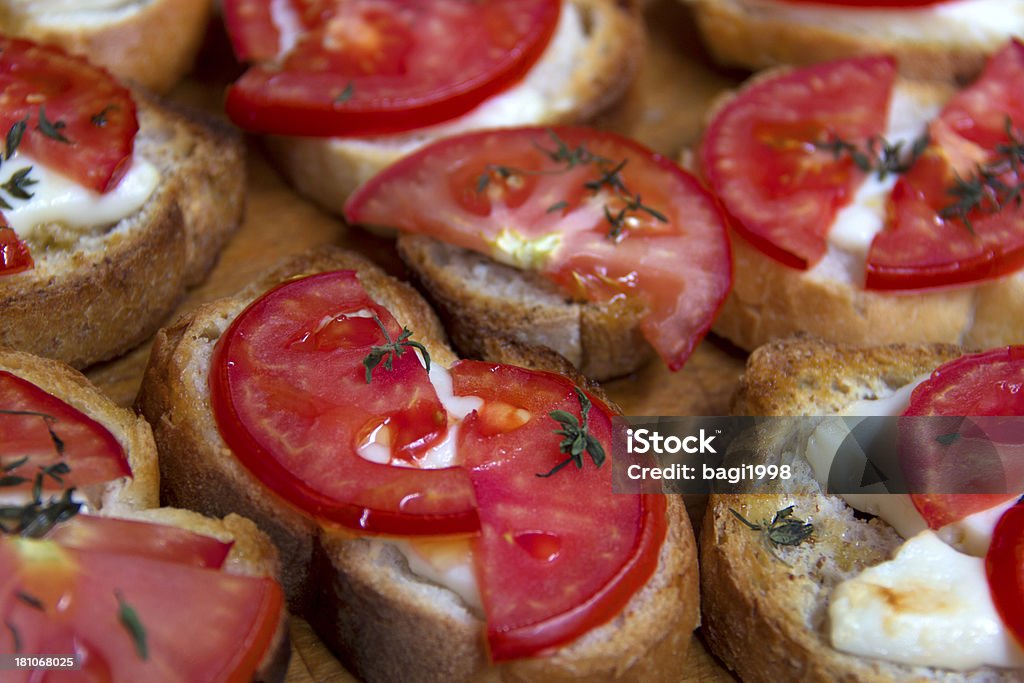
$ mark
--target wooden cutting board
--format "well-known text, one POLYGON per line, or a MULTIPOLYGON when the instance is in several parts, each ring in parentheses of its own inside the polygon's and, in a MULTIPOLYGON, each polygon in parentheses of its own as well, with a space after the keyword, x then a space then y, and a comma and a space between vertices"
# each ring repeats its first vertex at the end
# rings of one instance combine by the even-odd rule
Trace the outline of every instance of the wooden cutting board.
MULTIPOLYGON (((720 70, 710 65, 700 45, 687 10, 674 0, 654 0, 647 7, 649 38, 639 79, 623 104, 596 124, 627 134, 672 159, 698 139, 705 110, 715 95, 739 82, 742 74, 720 70)), ((321 245, 334 244, 360 250, 400 277, 403 272, 389 242, 349 228, 297 196, 276 174, 256 140, 249 139, 247 217, 241 229, 221 254, 220 260, 205 283, 188 294, 176 313, 184 313, 204 302, 233 293, 282 257, 321 245)), ((717 339, 704 340, 682 371, 672 374, 659 362, 653 362, 633 375, 607 384, 607 391, 628 415, 725 415, 745 357, 717 339)), ((220 117, 223 88, 238 71, 230 56, 223 31, 213 27, 194 75, 172 93, 175 99, 220 117)), ((353 681, 351 675, 328 653, 304 621, 295 618, 292 626, 293 654, 287 681, 294 683, 353 681)), ((149 352, 148 343, 124 357, 92 369, 86 374, 118 403, 129 407, 137 391, 149 352)), ((734 680, 695 638, 692 648, 693 663, 685 682, 734 680)))

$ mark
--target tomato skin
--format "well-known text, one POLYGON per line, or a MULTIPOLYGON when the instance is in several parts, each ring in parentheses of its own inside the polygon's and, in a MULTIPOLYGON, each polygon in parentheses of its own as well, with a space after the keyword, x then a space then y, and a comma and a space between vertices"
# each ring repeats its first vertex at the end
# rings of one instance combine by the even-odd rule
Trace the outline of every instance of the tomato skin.
POLYGON ((450 244, 483 253, 500 262, 537 271, 560 286, 574 300, 603 302, 622 297, 647 310, 640 330, 670 368, 679 369, 709 329, 732 283, 732 262, 725 222, 719 203, 698 180, 671 161, 620 135, 583 128, 556 127, 552 128, 518 128, 476 132, 442 139, 396 162, 359 188, 346 203, 345 214, 350 223, 387 226, 434 237, 450 244), (557 160, 557 145, 603 157, 609 166, 625 161, 620 174, 625 186, 666 219, 665 223, 639 211, 629 216, 636 224, 623 230, 618 239, 609 238, 612 226, 603 208, 614 214, 624 208, 623 198, 600 186, 601 173, 592 162, 568 165, 557 160), (522 258, 499 245, 510 232, 527 245, 554 239, 558 244, 522 258), (480 192, 480 179, 498 166, 520 169, 511 185, 497 176, 480 192))
MULTIPOLYGON (((874 291, 916 290, 963 285, 1005 276, 1024 268, 1024 207, 1010 200, 994 213, 987 206, 971 210, 967 217, 970 226, 960 216, 943 214, 956 200, 950 193, 958 178, 973 178, 979 165, 997 159, 997 148, 1010 142, 1005 128, 1009 119, 1018 131, 1024 116, 1024 44, 1015 38, 989 60, 983 73, 973 84, 957 93, 930 128, 932 144, 915 166, 900 179, 890 202, 891 217, 884 230, 874 237, 867 257, 865 287, 874 291)), ((1000 175, 999 181, 1012 187, 1022 181, 1014 170, 1000 175)))
POLYGON ((222 542, 214 538, 173 526, 130 520, 80 514, 52 528, 45 538, 54 541, 65 547, 132 555, 191 565, 199 568, 218 569, 222 567, 232 547, 234 542, 222 542))
MULTIPOLYGON (((479 395, 485 402, 499 401, 529 413, 531 419, 502 430, 485 429, 472 413, 461 426, 458 445, 472 471, 474 486, 480 506, 481 534, 474 542, 474 558, 487 619, 487 638, 492 661, 504 661, 537 655, 567 643, 615 617, 656 571, 659 553, 667 531, 664 497, 612 494, 612 465, 608 460, 598 469, 585 452, 583 469, 570 466, 547 478, 537 478, 568 457, 558 449, 559 436, 552 433, 560 425, 547 414, 552 410, 564 410, 581 419, 580 404, 571 381, 562 376, 492 363, 462 360, 451 369, 455 395, 479 395), (602 558, 592 549, 600 546, 602 558), (609 527, 620 533, 608 534, 609 527)), ((600 440, 611 458, 611 409, 592 396, 587 431, 600 440)))
MULTIPOLYGON (((144 557, 61 546, 53 542, 0 536, 0 611, 6 623, 15 627, 24 655, 76 653, 93 680, 130 681, 154 680, 191 682, 250 681, 273 641, 284 606, 281 588, 271 578, 242 576, 144 557), (119 617, 121 601, 135 611, 146 634, 147 658, 140 657, 132 636, 119 617), (36 609, 17 597, 20 592, 38 599, 44 609, 36 609)), ((14 652, 10 628, 0 631, 0 650, 14 652)), ((31 672, 14 681, 32 681, 31 672)))
POLYGON ((1024 492, 1024 458, 1020 416, 1024 416, 1024 393, 1018 390, 1024 382, 1024 346, 1011 346, 959 357, 942 365, 914 390, 904 416, 908 416, 908 422, 901 422, 900 429, 912 435, 909 440, 914 454, 910 460, 908 478, 919 481, 912 488, 936 492, 911 494, 912 501, 930 528, 936 529, 1019 496, 1024 492), (985 493, 944 493, 950 490, 965 490, 973 486, 985 493), (941 437, 953 433, 959 436, 954 442, 943 442, 941 437), (998 421, 998 416, 1013 416, 1008 420, 998 421), (925 419, 920 416, 949 416, 925 419), (1004 486, 1006 493, 994 492, 1004 486), (966 420, 955 416, 971 416, 966 420))
POLYGON ((16 274, 34 268, 34 261, 26 244, 18 238, 14 230, 10 228, 0 214, 0 276, 16 274))
POLYGON ((41 467, 64 463, 71 469, 67 474, 61 475, 62 484, 43 476, 43 488, 47 490, 101 483, 131 476, 131 470, 123 447, 105 427, 71 405, 22 378, 0 369, 0 462, 7 466, 27 456, 27 461, 19 467, 6 471, 6 475, 19 476, 28 480, 10 490, 29 491, 41 467), (57 451, 54 435, 60 440, 62 452, 57 451))
POLYGON ((985 558, 985 568, 993 601, 1004 624, 1008 627, 1018 644, 1024 647, 1024 505, 1018 504, 1005 512, 995 527, 989 548, 985 558))
POLYGON ((396 339, 401 331, 393 317, 366 294, 353 271, 334 271, 287 282, 260 297, 236 318, 216 346, 210 374, 211 404, 222 437, 245 467, 280 498, 315 517, 367 533, 411 535, 472 533, 480 528, 468 474, 460 468, 427 470, 374 463, 355 453, 364 423, 397 426, 393 450, 415 456, 442 438, 447 427, 433 419, 443 408, 414 352, 410 351, 395 359, 392 372, 377 366, 371 384, 365 383, 363 361, 372 346, 384 342, 380 330, 362 331, 375 325, 362 314, 347 319, 344 314, 373 311, 396 339), (345 330, 334 336, 332 323, 310 334, 317 321, 344 319, 345 330), (290 434, 289 446, 276 434, 290 434))
POLYGON ((557 26, 560 7, 558 0, 515 0, 477 5, 448 0, 417 4, 401 0, 316 3, 296 8, 305 31, 288 53, 278 58, 279 30, 270 19, 269 0, 237 0, 226 2, 226 15, 237 55, 259 61, 228 90, 225 108, 233 122, 250 132, 312 137, 359 136, 394 133, 437 124, 465 113, 522 78, 542 54, 557 26), (439 41, 430 32, 461 36, 459 41, 439 41))
POLYGON ((884 132, 890 96, 897 69, 893 58, 872 56, 838 60, 801 68, 747 86, 716 113, 700 146, 701 168, 713 191, 720 197, 737 233, 770 257, 789 267, 807 269, 825 254, 827 232, 838 210, 847 203, 864 176, 848 158, 837 158, 830 152, 814 146, 838 138, 859 146, 884 132))
POLYGON ((122 86, 103 69, 91 65, 83 59, 66 54, 58 48, 0 36, 0 92, 4 92, 5 102, 0 115, 0 132, 6 134, 15 123, 26 120, 27 126, 19 147, 40 161, 96 192, 105 192, 114 188, 129 167, 138 126, 135 104, 128 89, 122 86), (39 131, 40 119, 45 114, 46 120, 61 128, 59 132, 70 142, 61 142, 39 131), (105 122, 100 126, 92 120, 101 114, 105 122))

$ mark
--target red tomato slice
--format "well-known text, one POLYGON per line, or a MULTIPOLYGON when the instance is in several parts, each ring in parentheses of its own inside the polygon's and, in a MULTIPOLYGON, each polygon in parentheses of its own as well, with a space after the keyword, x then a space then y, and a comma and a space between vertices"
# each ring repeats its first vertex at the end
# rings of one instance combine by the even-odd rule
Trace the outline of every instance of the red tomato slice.
POLYGON ((34 262, 27 246, 7 224, 6 220, 0 214, 0 276, 9 275, 34 268, 34 262))
POLYGON ((222 542, 214 538, 169 525, 80 514, 56 526, 47 534, 47 538, 65 547, 150 558, 167 562, 175 562, 201 568, 218 569, 222 567, 234 542, 222 542))
POLYGON ((411 461, 445 436, 448 417, 415 352, 410 349, 392 361, 392 370, 385 370, 386 358, 373 372, 371 384, 366 382, 364 359, 386 339, 372 316, 376 316, 394 341, 403 331, 388 311, 369 298, 353 271, 337 271, 288 282, 265 294, 240 314, 217 344, 210 379, 213 409, 221 434, 243 464, 268 487, 289 502, 316 517, 368 532, 416 535, 473 532, 479 527, 470 480, 465 470, 454 468, 427 470, 373 463, 356 452, 378 429, 388 433, 392 454, 411 461))
MULTIPOLYGON (((1019 132, 1024 120, 1024 45, 1015 39, 992 58, 980 78, 950 101, 931 128, 932 146, 910 172, 901 178, 892 195, 890 224, 874 238, 866 261, 866 284, 867 289, 892 290, 922 289, 968 283, 1006 275, 1024 267, 1024 207, 1011 200, 995 213, 987 205, 968 214, 969 225, 956 216, 943 216, 943 210, 958 201, 950 192, 958 178, 975 178, 978 163, 998 160, 997 148, 1010 142, 1006 129, 1009 120, 1019 132)), ((1016 171, 1009 168, 998 180, 1011 186, 1022 182, 1016 171)))
POLYGON ((19 147, 43 163, 95 191, 104 192, 114 188, 130 165, 135 134, 138 130, 135 104, 128 89, 120 85, 105 71, 58 49, 0 36, 0 91, 4 96, 0 119, 0 134, 6 136, 15 124, 25 121, 25 129, 19 147))
POLYGON ((285 45, 270 0, 229 0, 224 4, 227 23, 238 58, 258 61, 228 92, 226 106, 229 117, 239 126, 252 132, 304 136, 348 136, 390 133, 428 126, 459 116, 520 79, 542 54, 558 22, 560 0, 509 0, 486 3, 440 0, 427 3, 404 0, 360 0, 278 3, 275 10, 301 31, 292 45, 285 45))
POLYGON ((610 133, 580 128, 525 128, 481 132, 444 139, 396 162, 350 196, 345 212, 349 222, 388 226, 428 235, 517 266, 533 268, 558 283, 574 298, 601 302, 624 296, 640 302, 649 309, 641 324, 644 335, 673 371, 680 367, 709 328, 731 284, 731 258, 723 219, 717 203, 698 181, 670 161, 629 140, 610 133), (613 238, 618 219, 620 234, 613 238))
MULTIPOLYGON (((564 377, 508 366, 463 360, 451 368, 455 395, 474 395, 527 414, 504 427, 484 419, 484 412, 470 414, 459 429, 459 448, 467 467, 472 467, 473 484, 480 508, 481 536, 475 541, 474 558, 487 620, 487 637, 494 662, 529 656, 566 643, 615 617, 654 573, 666 532, 665 503, 661 496, 613 495, 611 463, 597 468, 586 453, 582 470, 570 467, 547 478, 537 478, 568 457, 558 449, 561 437, 553 433, 562 426, 548 414, 561 409, 581 418, 580 404, 571 381, 564 377)), ((611 412, 594 398, 588 417, 588 431, 600 440, 611 455, 611 412)))
POLYGON ((58 475, 61 481, 51 476, 43 476, 43 487, 49 490, 82 486, 110 481, 132 475, 123 447, 106 428, 74 407, 16 375, 0 370, 0 460, 1 476, 25 479, 20 485, 12 481, 3 490, 29 490, 41 468, 63 463, 68 466, 69 472, 58 475))
POLYGON ((960 357, 944 364, 914 390, 904 415, 916 417, 900 424, 901 436, 905 428, 912 431, 913 454, 911 467, 919 481, 913 488, 938 492, 910 496, 932 530, 1019 496, 1024 492, 1024 421, 1024 346, 1014 346, 960 357), (1005 487, 1008 493, 948 494, 941 491, 971 489, 972 483, 985 492, 1005 487), (958 417, 925 419, 916 416, 977 416, 965 422, 958 417), (984 416, 1016 416, 1009 420, 985 420, 984 416))
MULTIPOLYGON (((125 681, 250 681, 271 643, 283 608, 282 589, 271 579, 237 576, 178 563, 90 550, 63 547, 53 542, 4 537, 0 539, 0 618, 7 627, 0 630, 0 651, 34 655, 75 652, 83 663, 83 677, 92 680, 125 681), (140 628, 134 633, 122 616, 127 608, 134 613, 140 628), (144 637, 145 647, 142 651, 140 635, 144 637)), ((15 682, 36 680, 31 671, 7 672, 5 679, 15 682)))
POLYGON ((805 269, 817 262, 826 252, 826 236, 838 210, 847 203, 864 177, 845 154, 837 160, 833 153, 814 146, 838 138, 861 147, 885 130, 889 100, 895 76, 895 61, 886 57, 859 57, 801 68, 749 85, 719 111, 707 130, 700 151, 703 172, 733 218, 736 231, 769 256, 788 266, 805 269))
POLYGON ((1019 645, 1024 646, 1024 505, 1018 504, 1006 512, 997 523, 985 560, 987 576, 993 601, 1002 620, 1010 630, 1019 645))

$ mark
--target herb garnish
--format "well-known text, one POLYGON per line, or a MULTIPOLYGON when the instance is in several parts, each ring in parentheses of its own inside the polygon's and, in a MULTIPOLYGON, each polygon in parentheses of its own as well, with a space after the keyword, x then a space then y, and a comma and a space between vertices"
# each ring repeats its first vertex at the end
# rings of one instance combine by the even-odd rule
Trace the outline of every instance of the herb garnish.
POLYGON ((9 160, 15 153, 20 144, 27 126, 29 118, 26 114, 25 118, 12 124, 6 135, 5 145, 4 160, 9 160))
POLYGON ((66 123, 60 120, 54 121, 48 120, 45 114, 45 109, 42 103, 39 108, 39 121, 36 129, 46 136, 59 142, 66 144, 72 144, 71 140, 65 137, 61 131, 66 127, 66 123))
POLYGON ((336 104, 341 104, 350 100, 353 96, 355 92, 354 81, 349 81, 343 90, 334 98, 333 103, 336 104))
POLYGON ((560 451, 570 456, 546 473, 535 475, 543 478, 550 477, 570 463, 574 463, 577 469, 582 469, 584 464, 583 453, 588 452, 596 467, 600 468, 606 459, 606 455, 603 447, 599 440, 588 431, 588 415, 591 405, 589 398, 577 387, 573 387, 580 403, 582 420, 578 420, 574 415, 566 411, 560 410, 550 411, 549 416, 560 424, 562 428, 553 432, 564 437, 559 445, 560 451))
POLYGON ((928 146, 930 142, 929 134, 925 132, 914 140, 908 152, 904 153, 902 140, 892 144, 881 136, 871 136, 862 149, 836 135, 825 141, 813 143, 816 148, 832 152, 834 158, 838 159, 844 154, 848 154, 856 167, 864 173, 876 174, 879 180, 885 180, 890 174, 897 175, 905 173, 911 168, 928 146))
POLYGON ((404 326, 397 340, 393 340, 386 328, 378 316, 374 314, 373 319, 384 335, 386 343, 382 345, 372 347, 371 351, 363 361, 365 372, 366 384, 371 383, 373 370, 383 361, 385 370, 391 371, 393 367, 393 360, 402 356, 409 348, 414 348, 420 351, 423 357, 425 366, 428 373, 430 368, 430 356, 424 345, 411 339, 412 332, 404 326))
POLYGON ((1024 180, 1021 175, 1024 162, 1024 140, 1014 128, 1010 118, 1006 117, 1004 127, 1009 143, 995 146, 996 158, 991 162, 976 165, 974 174, 966 179, 956 175, 953 186, 946 192, 957 200, 939 212, 940 217, 959 219, 973 235, 974 229, 968 216, 974 209, 986 209, 991 213, 997 213, 1010 202, 1020 206, 1024 189, 1024 180), (1012 176, 1012 182, 1003 181, 1005 176, 1012 176))
POLYGON ((37 183, 36 180, 28 177, 33 167, 29 166, 17 171, 4 183, 0 187, 13 197, 19 199, 26 200, 32 197, 33 193, 29 192, 26 188, 37 183))
MULTIPOLYGON (((63 441, 57 434, 53 428, 53 426, 59 419, 50 414, 37 411, 0 409, 0 415, 29 416, 38 417, 43 420, 56 452, 57 456, 63 456, 65 446, 63 441)), ((10 471, 5 467, 4 471, 10 471)))
POLYGON ((773 555, 780 559, 776 551, 779 546, 797 546, 812 536, 814 529, 812 524, 793 516, 795 507, 791 505, 775 513, 771 520, 765 520, 760 524, 752 523, 734 509, 729 508, 730 512, 740 521, 751 530, 763 533, 763 537, 773 555))
POLYGON ((26 592, 20 590, 16 592, 16 598, 34 609, 41 611, 45 611, 45 607, 40 599, 26 592))
POLYGON ((14 650, 16 654, 21 652, 22 645, 19 631, 18 630, 11 621, 7 620, 5 624, 7 628, 10 632, 13 640, 14 650))
POLYGON ((107 123, 107 114, 112 111, 118 111, 119 107, 116 105, 108 105, 99 112, 90 117, 90 120, 93 125, 99 127, 104 127, 107 123))
POLYGON ((137 613, 124 599, 120 592, 115 590, 115 594, 119 607, 118 617, 121 624, 128 632, 133 639, 136 651, 140 659, 144 660, 148 660, 148 651, 146 631, 137 613))
MULTIPOLYGON (((64 490, 60 496, 43 500, 43 485, 46 478, 50 478, 64 487, 63 477, 72 470, 64 461, 45 466, 39 466, 34 478, 30 502, 20 506, 0 506, 0 532, 30 537, 42 537, 55 525, 79 513, 82 504, 73 500, 73 488, 64 490)), ((0 414, 32 416, 41 418, 45 424, 57 455, 63 457, 65 445, 52 426, 59 420, 54 416, 36 411, 16 410, 0 410, 0 414)), ((26 456, 9 462, 0 467, 0 487, 12 487, 27 483, 28 478, 11 473, 26 464, 30 458, 26 456)))
MULTIPOLYGON (((614 242, 621 241, 629 224, 628 219, 639 213, 644 213, 663 223, 670 222, 664 214, 644 204, 640 195, 630 192, 620 174, 628 162, 628 158, 617 162, 591 152, 584 143, 572 148, 553 131, 549 129, 548 134, 556 146, 553 150, 534 142, 535 148, 561 167, 547 170, 531 170, 490 163, 478 178, 476 188, 477 193, 484 192, 495 175, 505 181, 515 176, 535 176, 563 174, 581 165, 593 165, 598 173, 598 177, 583 184, 594 196, 607 187, 616 199, 624 202, 624 206, 615 211, 606 201, 603 207, 604 216, 610 226, 607 237, 614 242)), ((547 208, 546 213, 553 213, 568 207, 568 202, 560 201, 547 208)))

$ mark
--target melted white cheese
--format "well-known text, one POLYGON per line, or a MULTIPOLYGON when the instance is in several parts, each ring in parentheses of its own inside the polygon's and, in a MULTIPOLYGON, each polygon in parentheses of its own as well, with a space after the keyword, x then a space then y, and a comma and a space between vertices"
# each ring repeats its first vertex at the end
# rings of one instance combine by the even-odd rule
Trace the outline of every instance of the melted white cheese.
POLYGON ((4 198, 13 208, 4 210, 4 215, 10 225, 20 237, 32 239, 38 226, 57 223, 69 228, 83 230, 97 226, 113 224, 139 211, 155 190, 160 181, 160 174, 154 165, 138 157, 133 159, 131 167, 114 189, 103 194, 92 191, 54 170, 46 167, 21 151, 0 166, 0 183, 5 183, 18 171, 32 167, 27 177, 37 182, 24 188, 33 195, 30 199, 17 199, 4 192, 4 198))
MULTIPOLYGON (((862 270, 863 260, 874 237, 884 226, 886 202, 898 176, 890 174, 882 181, 873 173, 860 186, 849 204, 838 212, 828 234, 829 245, 858 259, 862 270)), ((940 113, 942 104, 937 102, 923 103, 898 86, 894 90, 886 130, 882 136, 892 145, 902 143, 903 150, 909 150, 917 138, 927 129, 928 123, 940 113)))
POLYGON ((834 30, 861 35, 870 35, 882 39, 896 39, 914 42, 934 42, 960 44, 975 42, 997 43, 1012 36, 1024 34, 1024 2, 1020 0, 955 0, 921 8, 849 8, 821 5, 797 5, 776 0, 743 0, 742 4, 756 14, 770 15, 772 19, 791 23, 830 27, 834 30))
POLYGON ((30 21, 40 26, 66 27, 75 26, 80 30, 84 27, 108 25, 126 20, 149 4, 153 0, 7 0, 2 3, 10 13, 21 21, 30 21))
POLYGON ((290 0, 270 0, 270 11, 272 20, 279 32, 278 57, 280 59, 291 51, 302 34, 305 30, 297 11, 290 0))
POLYGON ((829 607, 832 643, 836 648, 853 654, 909 664, 964 670, 981 666, 1024 667, 1024 653, 1004 626, 993 604, 985 573, 983 560, 957 552, 930 531, 924 531, 906 542, 892 560, 867 569, 856 577, 840 584, 833 592, 829 607))
MULTIPOLYGON (((377 463, 431 469, 438 469, 458 464, 456 446, 461 421, 469 414, 483 405, 483 400, 475 396, 455 396, 450 372, 436 363, 430 363, 429 379, 448 415, 449 424, 445 439, 433 446, 414 464, 397 459, 393 460, 386 426, 378 427, 357 450, 359 456, 377 463)), ((464 551, 452 553, 452 543, 426 541, 414 543, 397 539, 387 539, 380 542, 392 544, 405 558, 410 571, 415 575, 444 587, 458 594, 469 607, 478 611, 482 608, 479 591, 468 543, 463 543, 464 551)), ((424 357, 416 350, 421 362, 425 365, 424 357)))
POLYGON ((444 587, 459 595, 467 606, 477 611, 482 611, 482 601, 474 570, 471 545, 466 539, 454 541, 422 542, 413 543, 402 540, 387 541, 393 544, 406 559, 410 571, 420 577, 444 587))
POLYGON ((1011 499, 1002 504, 993 507, 970 515, 963 519, 945 526, 937 531, 938 536, 946 543, 966 554, 978 557, 984 557, 988 550, 996 525, 1003 514, 1017 503, 1017 499, 1011 499))

